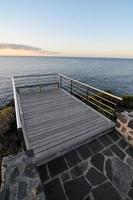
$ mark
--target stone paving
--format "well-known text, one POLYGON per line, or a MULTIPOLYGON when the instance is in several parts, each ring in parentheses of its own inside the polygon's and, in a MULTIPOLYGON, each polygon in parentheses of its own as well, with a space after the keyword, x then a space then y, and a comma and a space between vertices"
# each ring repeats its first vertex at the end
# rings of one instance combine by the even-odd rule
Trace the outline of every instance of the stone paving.
POLYGON ((39 167, 39 171, 44 187, 44 191, 48 200, 133 200, 133 150, 122 139, 115 131, 98 138, 78 148, 39 167))

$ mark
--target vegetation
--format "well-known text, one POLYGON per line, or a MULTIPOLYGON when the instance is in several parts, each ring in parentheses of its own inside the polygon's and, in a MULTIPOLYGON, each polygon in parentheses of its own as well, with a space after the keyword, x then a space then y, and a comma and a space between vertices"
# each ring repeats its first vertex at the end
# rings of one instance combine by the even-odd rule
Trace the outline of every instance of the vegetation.
POLYGON ((2 158, 12 154, 16 153, 21 150, 21 138, 18 136, 17 131, 15 119, 15 113, 13 105, 9 105, 0 110, 0 184, 1 182, 1 166, 2 158))
POLYGON ((123 96, 123 105, 124 107, 133 109, 133 95, 127 95, 123 96))
POLYGON ((0 135, 2 135, 8 131, 10 129, 13 122, 15 118, 15 114, 14 107, 12 106, 10 106, 5 108, 1 110, 0 111, 0 135))

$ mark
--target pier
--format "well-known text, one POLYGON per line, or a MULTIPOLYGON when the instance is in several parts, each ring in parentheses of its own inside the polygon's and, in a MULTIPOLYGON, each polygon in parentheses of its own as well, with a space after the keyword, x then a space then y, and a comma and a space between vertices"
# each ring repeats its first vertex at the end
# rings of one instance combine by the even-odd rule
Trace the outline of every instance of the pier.
POLYGON ((34 153, 36 164, 39 166, 60 156, 90 141, 99 136, 109 132, 114 129, 113 117, 115 116, 116 105, 123 99, 83 83, 60 74, 40 74, 38 75, 29 75, 12 77, 13 89, 15 105, 17 128, 22 131, 26 149, 32 149, 34 153))

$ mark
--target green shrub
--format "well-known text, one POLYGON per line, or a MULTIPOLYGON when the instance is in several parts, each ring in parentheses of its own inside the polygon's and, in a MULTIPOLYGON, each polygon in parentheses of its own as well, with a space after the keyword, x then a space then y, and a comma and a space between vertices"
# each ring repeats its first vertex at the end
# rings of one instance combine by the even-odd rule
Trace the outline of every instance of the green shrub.
POLYGON ((126 95, 124 96, 123 97, 123 106, 125 106, 127 108, 133 108, 133 95, 126 95))
POLYGON ((0 111, 0 135, 4 134, 5 133, 9 130, 10 130, 10 129, 15 118, 15 114, 14 107, 12 106, 10 106, 5 108, 1 110, 0 111))

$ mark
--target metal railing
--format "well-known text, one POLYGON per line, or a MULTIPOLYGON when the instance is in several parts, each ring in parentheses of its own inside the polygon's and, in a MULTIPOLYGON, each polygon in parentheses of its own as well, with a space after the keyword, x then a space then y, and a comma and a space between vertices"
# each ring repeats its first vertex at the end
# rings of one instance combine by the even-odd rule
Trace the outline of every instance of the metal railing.
POLYGON ((116 117, 116 108, 118 105, 122 100, 122 98, 116 96, 91 86, 83 83, 79 81, 72 79, 61 74, 60 75, 59 73, 60 87, 66 90, 71 94, 75 96, 86 103, 87 104, 91 106, 101 113, 112 119, 115 119, 116 117))
POLYGON ((91 106, 103 114, 112 119, 115 117, 116 113, 116 108, 119 102, 122 101, 122 98, 113 95, 96 88, 78 81, 71 78, 65 76, 61 74, 54 73, 52 74, 37 74, 21 76, 16 76, 12 77, 13 92, 14 96, 15 107, 17 126, 17 128, 21 130, 24 119, 23 121, 23 115, 20 104, 19 95, 20 91, 23 89, 34 87, 40 88, 40 92, 42 87, 50 86, 54 86, 59 87, 65 90, 70 93, 70 94, 75 96, 87 104, 91 106))
POLYGON ((20 113, 20 109, 18 99, 18 94, 17 89, 15 83, 14 77, 12 77, 13 94, 14 96, 15 110, 16 116, 17 128, 20 129, 22 128, 21 120, 20 113))
POLYGON ((34 74, 30 75, 14 76, 12 77, 13 95, 14 95, 15 111, 16 115, 17 129, 22 129, 22 125, 24 120, 23 119, 23 115, 20 104, 19 94, 23 89, 36 87, 37 89, 38 87, 40 92, 41 90, 41 88, 46 86, 53 85, 57 85, 55 86, 59 87, 59 81, 58 79, 59 77, 57 73, 52 73, 50 74, 34 74))

